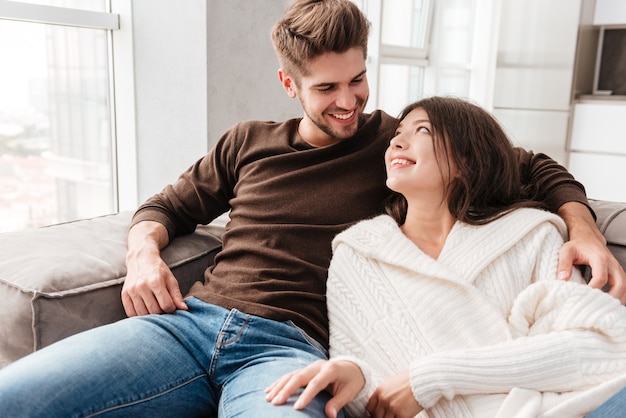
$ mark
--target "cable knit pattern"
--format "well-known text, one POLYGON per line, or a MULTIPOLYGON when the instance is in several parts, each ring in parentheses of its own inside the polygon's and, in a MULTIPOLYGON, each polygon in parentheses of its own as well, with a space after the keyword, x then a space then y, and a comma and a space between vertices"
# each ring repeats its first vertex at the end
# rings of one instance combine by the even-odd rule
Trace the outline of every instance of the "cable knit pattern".
POLYGON ((567 231, 561 219, 547 212, 522 208, 484 226, 473 226, 456 222, 437 260, 426 255, 409 240, 390 217, 384 216, 361 222, 335 237, 327 287, 331 358, 352 360, 360 366, 367 382, 358 397, 347 409, 349 416, 364 416, 367 399, 383 379, 409 369, 414 396, 431 417, 533 417, 584 416, 626 384, 626 310, 615 298, 583 285, 556 280, 558 253, 567 231))

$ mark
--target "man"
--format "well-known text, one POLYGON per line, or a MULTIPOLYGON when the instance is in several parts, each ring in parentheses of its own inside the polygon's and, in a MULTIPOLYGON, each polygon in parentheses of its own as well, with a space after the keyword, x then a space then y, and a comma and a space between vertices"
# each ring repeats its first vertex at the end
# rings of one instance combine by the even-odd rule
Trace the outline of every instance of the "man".
MULTIPOLYGON (((322 393, 306 410, 297 411, 289 405, 275 406, 265 401, 265 387, 285 373, 327 356, 328 328, 325 301, 325 280, 331 253, 330 241, 336 234, 357 221, 378 214, 388 193, 384 185, 383 153, 398 121, 382 112, 362 114, 369 94, 365 63, 369 23, 350 0, 295 1, 271 32, 281 66, 278 76, 289 97, 300 99, 305 116, 279 123, 245 121, 226 132, 213 149, 164 190, 139 207, 128 234, 127 279, 121 295, 129 319, 73 336, 12 364, 0 372, 0 409, 12 416, 118 415, 123 416, 241 416, 260 417, 323 416, 328 394, 322 393), (184 300, 175 279, 158 254, 177 235, 192 232, 197 224, 206 223, 230 209, 230 221, 223 236, 223 248, 201 283, 196 283, 184 300)), ((520 152, 520 171, 546 204, 563 215, 572 232, 571 250, 565 250, 561 269, 568 276, 574 262, 593 262, 596 287, 609 280, 617 288, 626 282, 623 271, 609 253, 587 207, 583 187, 548 157, 520 152)))

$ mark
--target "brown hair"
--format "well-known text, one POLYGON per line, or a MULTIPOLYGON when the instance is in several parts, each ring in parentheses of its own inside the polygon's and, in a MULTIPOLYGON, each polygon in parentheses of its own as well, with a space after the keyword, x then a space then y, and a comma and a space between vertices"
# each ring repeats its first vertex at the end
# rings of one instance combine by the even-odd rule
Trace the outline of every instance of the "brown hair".
MULTIPOLYGON (((455 218, 469 224, 485 224, 518 207, 543 207, 540 203, 533 200, 535 192, 522 186, 518 154, 500 125, 492 115, 480 107, 467 101, 451 97, 431 97, 410 104, 401 113, 400 120, 404 119, 413 109, 421 108, 428 114, 432 128, 433 144, 441 170, 450 169, 445 156, 450 155, 458 167, 458 176, 452 179, 447 188, 448 208, 455 218)), ((404 224, 408 204, 402 195, 394 193, 385 210, 400 224, 404 224)))
POLYGON ((308 75, 307 65, 310 60, 326 52, 342 53, 353 47, 361 48, 366 59, 369 28, 369 23, 364 15, 351 0, 295 0, 289 6, 283 18, 276 23, 272 29, 271 34, 273 44, 283 70, 298 82, 301 76, 308 75))

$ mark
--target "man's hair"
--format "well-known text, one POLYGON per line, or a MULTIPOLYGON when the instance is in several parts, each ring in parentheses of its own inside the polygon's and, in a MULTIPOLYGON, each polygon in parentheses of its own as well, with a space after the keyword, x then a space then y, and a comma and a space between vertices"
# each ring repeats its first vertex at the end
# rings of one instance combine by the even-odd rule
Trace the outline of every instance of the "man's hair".
MULTIPOLYGON (((458 176, 451 179, 446 191, 449 210, 456 219, 471 224, 485 224, 518 207, 544 207, 537 200, 536 191, 522 185, 518 151, 513 146, 501 126, 491 114, 479 106, 458 98, 448 97, 431 97, 410 104, 401 112, 400 121, 412 111, 421 107, 429 117, 434 148, 442 175, 445 169, 450 175, 450 162, 447 155, 457 164, 458 176)), ((394 192, 385 210, 400 224, 404 224, 407 208, 406 201, 402 195, 394 192)))
POLYGON ((327 52, 342 53, 354 47, 360 48, 363 52, 364 60, 367 55, 367 46, 369 30, 369 23, 365 16, 351 0, 295 0, 289 6, 284 16, 274 26, 271 32, 272 42, 282 68, 285 72, 299 82, 300 77, 308 75, 308 63, 313 59, 327 52))

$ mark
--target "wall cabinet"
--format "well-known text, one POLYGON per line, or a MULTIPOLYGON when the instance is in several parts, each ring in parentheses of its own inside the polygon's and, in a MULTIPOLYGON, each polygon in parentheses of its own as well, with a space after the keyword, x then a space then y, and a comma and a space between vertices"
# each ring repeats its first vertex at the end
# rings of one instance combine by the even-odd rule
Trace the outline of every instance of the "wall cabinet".
POLYGON ((619 201, 626 201, 626 188, 624 184, 626 177, 626 102, 620 101, 609 101, 592 100, 578 103, 574 105, 568 168, 575 178, 584 184, 589 198, 619 201))
POLYGON ((597 31, 598 25, 626 25, 626 3, 622 0, 596 0, 588 4, 593 6, 590 20, 581 22, 581 27, 576 68, 576 99, 572 107, 572 117, 568 147, 568 156, 567 169, 585 186, 588 198, 618 201, 626 201, 626 188, 624 182, 626 178, 626 101, 623 97, 592 95, 593 76, 598 44, 597 31))

